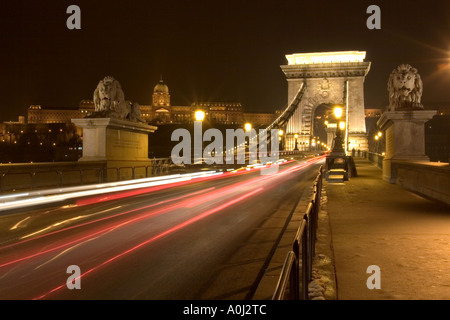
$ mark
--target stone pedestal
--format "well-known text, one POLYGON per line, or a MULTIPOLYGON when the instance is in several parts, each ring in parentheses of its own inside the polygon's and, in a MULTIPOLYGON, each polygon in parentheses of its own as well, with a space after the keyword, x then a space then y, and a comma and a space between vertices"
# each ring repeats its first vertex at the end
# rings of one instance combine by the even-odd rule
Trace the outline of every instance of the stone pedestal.
POLYGON ((421 161, 429 161, 429 159, 425 154, 425 123, 431 119, 437 114, 437 111, 417 110, 407 110, 405 111, 391 111, 383 113, 377 124, 381 129, 385 131, 386 139, 386 153, 383 162, 383 179, 392 183, 396 183, 396 175, 392 167, 392 162, 396 160, 421 161))
POLYGON ((154 132, 158 128, 142 123, 111 118, 85 118, 83 119, 72 119, 72 122, 83 130, 83 153, 82 158, 78 160, 83 162, 90 161, 105 161, 108 168, 134 167, 151 165, 148 156, 148 134, 154 132))

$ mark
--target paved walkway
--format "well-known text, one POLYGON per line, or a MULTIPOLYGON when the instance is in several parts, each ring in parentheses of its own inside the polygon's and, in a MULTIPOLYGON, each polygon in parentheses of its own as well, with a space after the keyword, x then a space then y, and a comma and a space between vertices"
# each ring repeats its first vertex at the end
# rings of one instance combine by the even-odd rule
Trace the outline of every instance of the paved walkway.
POLYGON ((336 278, 337 300, 423 300, 450 299, 450 207, 424 198, 408 191, 397 185, 389 184, 381 179, 381 170, 365 160, 356 160, 358 176, 344 183, 338 184, 324 183, 326 199, 323 210, 329 224, 320 226, 321 231, 319 235, 328 235, 332 250, 336 278), (380 266, 381 289, 369 290, 366 283, 371 274, 367 274, 367 268, 372 265, 380 266))

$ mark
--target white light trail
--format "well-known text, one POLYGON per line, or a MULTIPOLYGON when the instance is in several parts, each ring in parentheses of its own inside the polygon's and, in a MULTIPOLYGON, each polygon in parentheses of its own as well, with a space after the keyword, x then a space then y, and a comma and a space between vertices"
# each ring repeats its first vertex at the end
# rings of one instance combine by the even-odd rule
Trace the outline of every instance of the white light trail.
POLYGON ((193 179, 224 174, 221 172, 207 171, 205 172, 173 175, 169 176, 148 178, 103 184, 60 189, 46 190, 33 193, 40 196, 0 203, 0 211, 5 210, 9 210, 33 206, 53 203, 81 197, 96 195, 115 192, 151 187, 191 180, 193 179), (53 194, 55 190, 60 192, 63 194, 53 194), (41 196, 46 194, 48 196, 41 196))

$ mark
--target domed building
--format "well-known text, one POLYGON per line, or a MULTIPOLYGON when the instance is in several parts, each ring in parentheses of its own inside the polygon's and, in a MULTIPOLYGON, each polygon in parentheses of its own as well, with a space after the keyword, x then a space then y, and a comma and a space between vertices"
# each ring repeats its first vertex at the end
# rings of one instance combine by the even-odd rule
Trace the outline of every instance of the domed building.
POLYGON ((168 86, 164 83, 162 77, 158 84, 154 87, 152 104, 154 106, 169 107, 170 105, 170 97, 169 90, 168 86))
POLYGON ((167 85, 166 85, 161 76, 161 79, 158 84, 154 87, 152 99, 152 121, 158 123, 167 123, 171 122, 171 110, 169 89, 167 85))

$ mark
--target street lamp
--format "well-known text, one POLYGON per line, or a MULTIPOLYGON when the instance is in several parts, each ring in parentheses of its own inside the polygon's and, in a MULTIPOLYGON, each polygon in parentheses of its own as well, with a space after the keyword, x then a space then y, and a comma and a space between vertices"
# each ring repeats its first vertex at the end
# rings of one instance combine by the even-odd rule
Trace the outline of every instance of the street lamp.
POLYGON ((343 111, 342 107, 336 106, 338 107, 335 107, 333 111, 334 111, 334 116, 335 114, 336 119, 340 119, 342 117, 343 111))
POLYGON ((298 151, 299 150, 298 147, 298 139, 297 141, 298 137, 298 134, 296 134, 294 135, 295 141, 295 149, 293 150, 298 151))
POLYGON ((378 154, 379 152, 379 145, 380 135, 378 134, 376 135, 375 136, 376 144, 375 153, 378 154))
POLYGON ((196 121, 204 121, 205 117, 205 112, 201 110, 199 110, 195 112, 195 117, 196 121))
MULTIPOLYGON (((196 146, 196 144, 194 144, 194 164, 200 157, 200 165, 203 161, 204 155, 203 156, 204 142, 202 138, 201 142, 201 146, 196 146), (200 150, 198 149, 201 148, 200 150)), ((197 110, 195 113, 195 118, 196 122, 193 126, 199 126, 201 132, 202 124, 203 120, 204 122, 205 116, 205 112, 202 110, 197 110)))
POLYGON ((343 131, 344 130, 346 125, 344 121, 339 121, 343 114, 343 110, 342 107, 338 106, 334 108, 334 114, 336 118, 339 122, 337 126, 336 135, 333 148, 332 153, 338 153, 342 154, 345 152, 343 146, 342 135, 341 131, 343 131))
POLYGON ((246 123, 244 126, 245 131, 247 132, 251 130, 252 129, 252 125, 250 123, 246 123))

